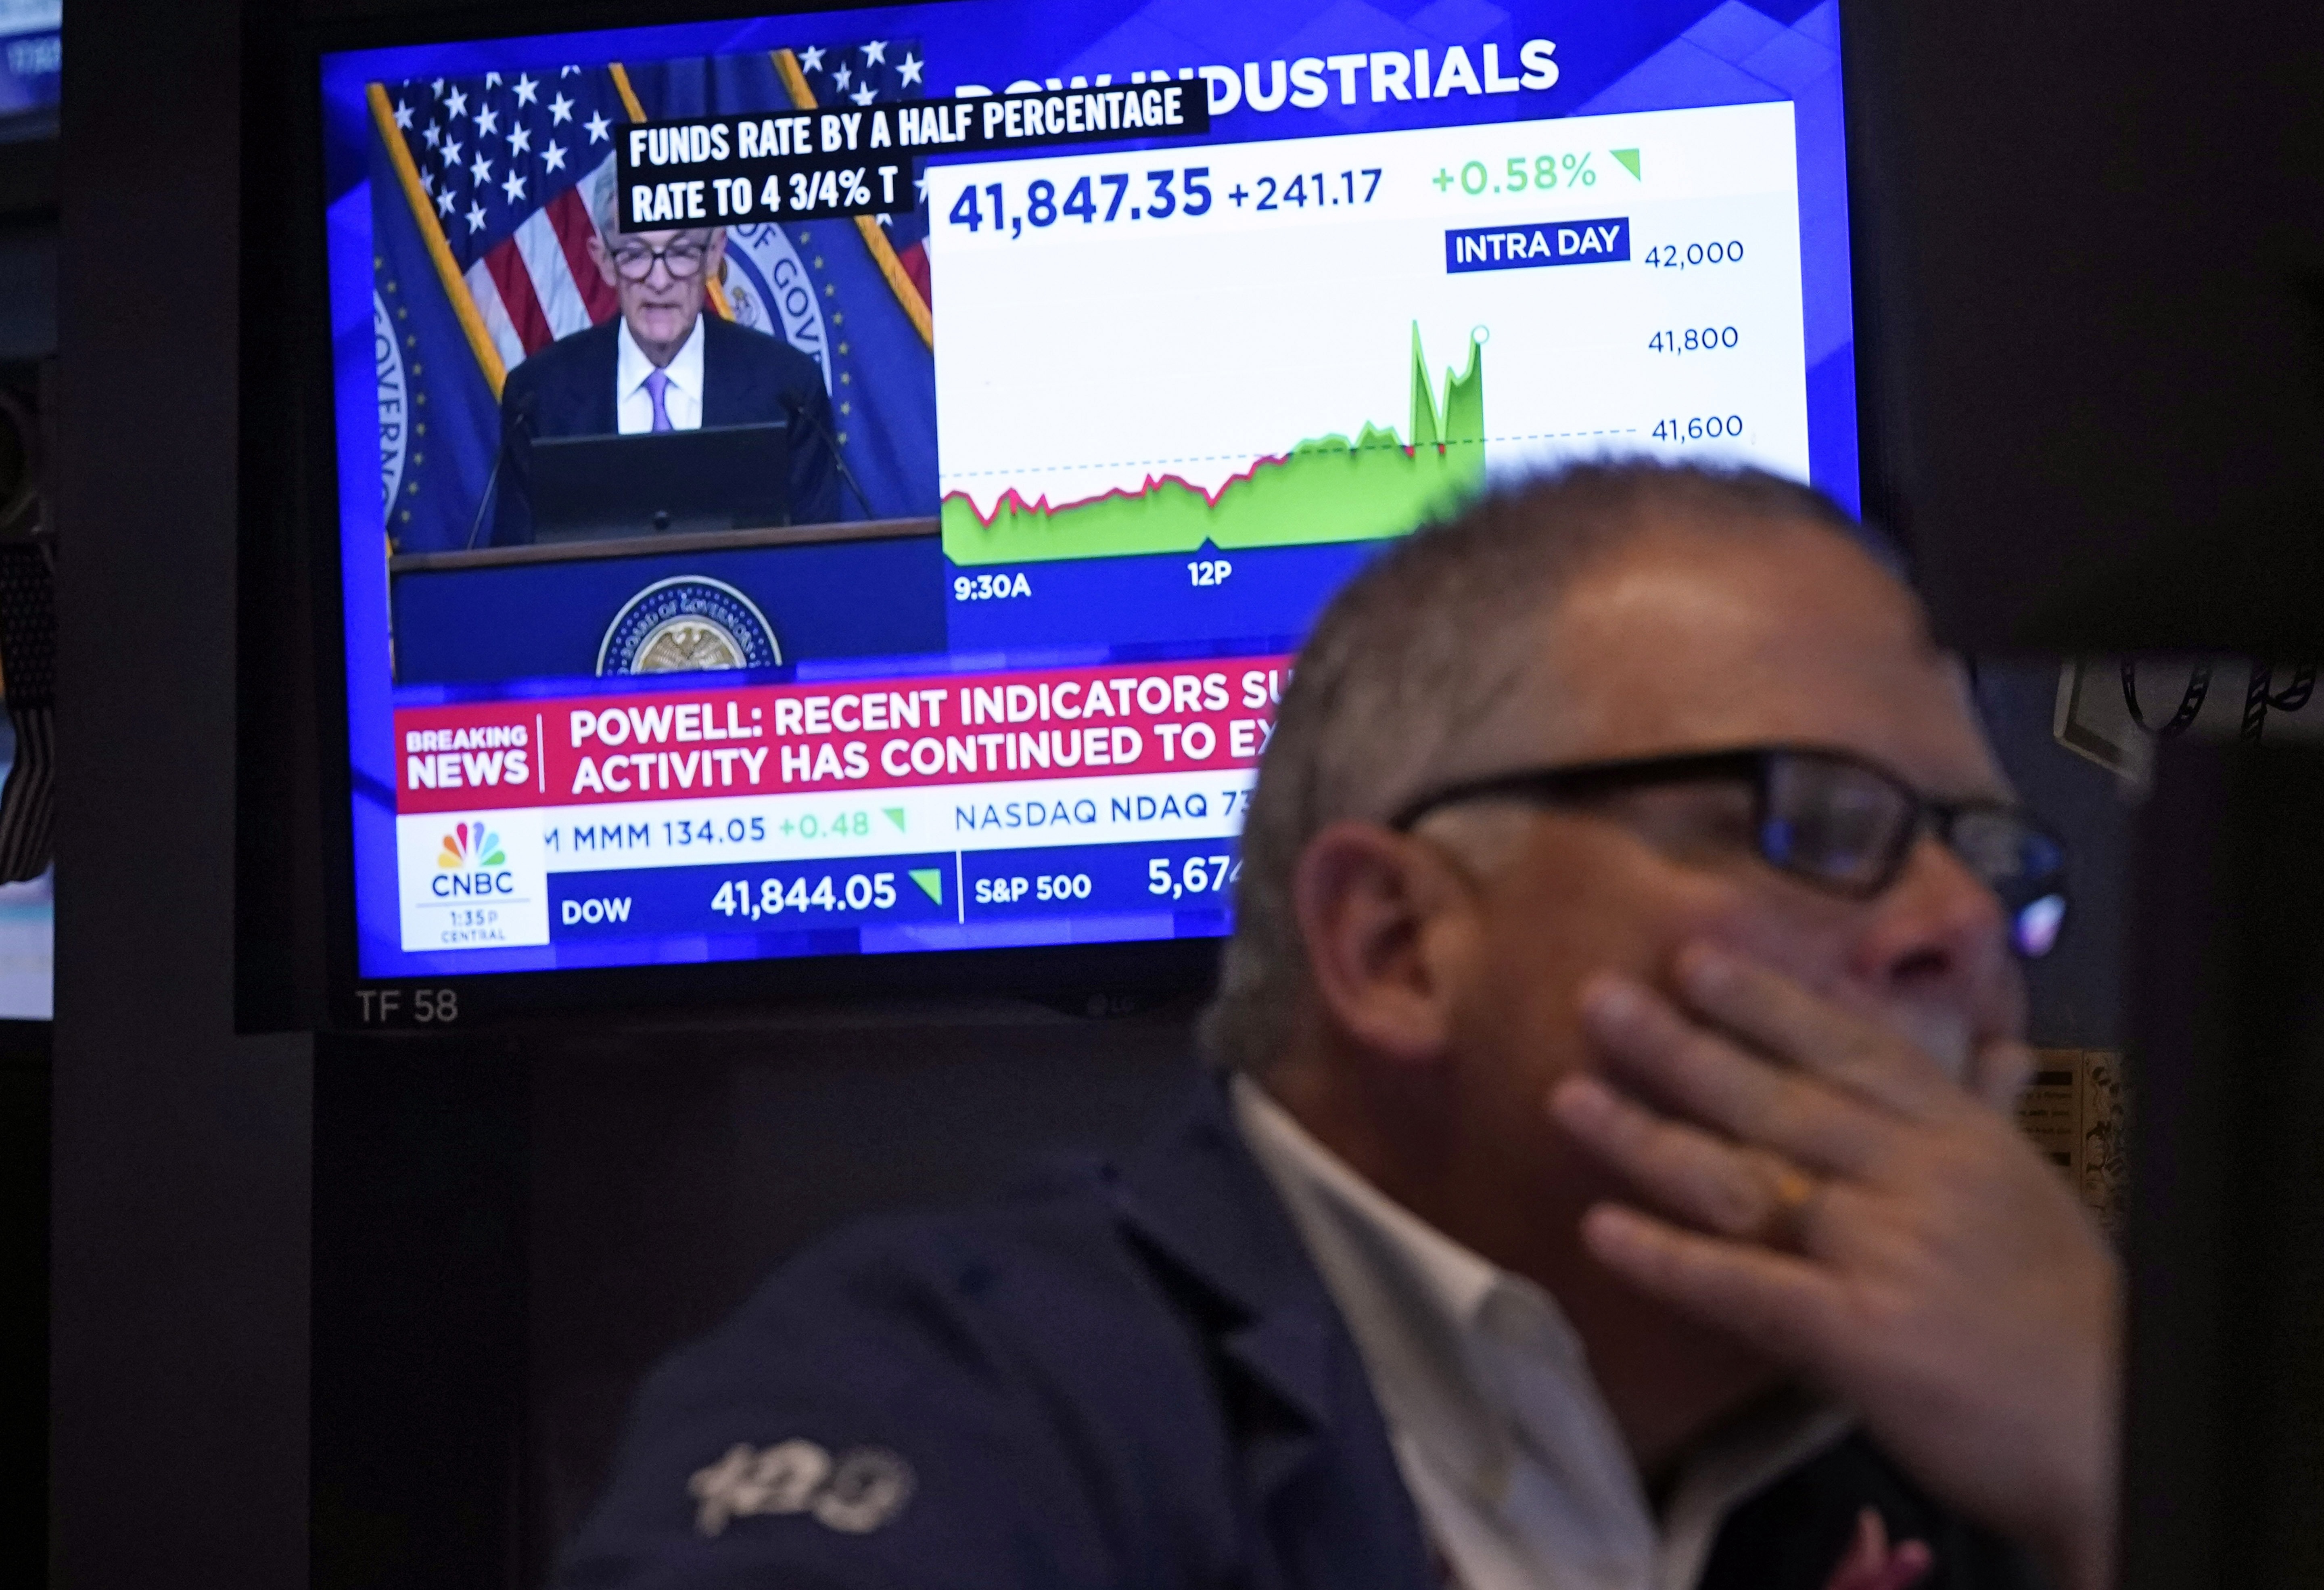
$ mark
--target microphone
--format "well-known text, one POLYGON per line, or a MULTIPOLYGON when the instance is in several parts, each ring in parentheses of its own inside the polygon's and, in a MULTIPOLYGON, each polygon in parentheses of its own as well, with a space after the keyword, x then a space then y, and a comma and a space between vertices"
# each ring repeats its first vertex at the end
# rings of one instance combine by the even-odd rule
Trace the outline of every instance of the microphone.
POLYGON ((795 396, 787 394, 785 403, 789 420, 795 425, 802 420, 814 430, 830 450, 841 479, 853 494, 862 510, 864 520, 870 521, 877 518, 865 494, 848 467, 837 441, 831 430, 805 402, 795 396))
MULTIPOLYGON (((503 445, 497 449, 493 464, 475 512, 464 550, 473 550, 487 505, 492 504, 500 472, 510 450, 505 437, 503 445)), ((521 396, 508 418, 506 431, 510 437, 519 430, 529 429, 537 393, 529 391, 521 396)))

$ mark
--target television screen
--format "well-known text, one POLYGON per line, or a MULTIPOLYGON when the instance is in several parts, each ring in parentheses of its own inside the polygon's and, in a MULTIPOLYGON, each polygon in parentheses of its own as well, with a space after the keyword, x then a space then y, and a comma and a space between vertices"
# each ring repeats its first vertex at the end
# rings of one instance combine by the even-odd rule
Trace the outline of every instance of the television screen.
POLYGON ((34 119, 41 112, 52 113, 58 102, 61 71, 61 0, 0 0, 0 138, 10 136, 17 124, 34 119))
POLYGON ((1210 938, 1228 930, 1240 814, 1300 636, 1333 588, 1386 544, 1500 479, 1588 454, 1748 460, 1857 501, 1856 405, 1836 4, 1445 0, 1388 9, 1339 0, 950 0, 946 3, 327 53, 321 69, 357 970, 366 978, 1210 938))

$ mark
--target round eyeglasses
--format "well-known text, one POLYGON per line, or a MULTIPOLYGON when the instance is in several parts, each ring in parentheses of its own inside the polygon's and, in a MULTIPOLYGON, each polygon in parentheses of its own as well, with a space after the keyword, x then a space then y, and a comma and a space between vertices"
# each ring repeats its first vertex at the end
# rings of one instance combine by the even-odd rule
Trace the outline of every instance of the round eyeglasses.
POLYGON ((650 277, 657 262, 660 263, 673 280, 687 280, 701 273, 707 253, 707 245, 683 237, 659 250, 641 243, 625 243, 611 251, 611 257, 619 274, 631 282, 642 282, 650 277))

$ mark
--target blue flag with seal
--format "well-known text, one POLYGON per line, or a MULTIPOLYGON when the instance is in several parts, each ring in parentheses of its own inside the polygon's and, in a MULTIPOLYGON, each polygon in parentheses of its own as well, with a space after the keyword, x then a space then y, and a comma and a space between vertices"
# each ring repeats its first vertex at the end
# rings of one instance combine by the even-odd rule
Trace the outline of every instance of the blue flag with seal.
POLYGON ((374 322, 379 419, 381 486, 391 549, 399 551, 438 551, 462 546, 487 483, 499 439, 497 392, 486 377, 439 278, 436 259, 392 165, 375 152, 373 180, 374 322))

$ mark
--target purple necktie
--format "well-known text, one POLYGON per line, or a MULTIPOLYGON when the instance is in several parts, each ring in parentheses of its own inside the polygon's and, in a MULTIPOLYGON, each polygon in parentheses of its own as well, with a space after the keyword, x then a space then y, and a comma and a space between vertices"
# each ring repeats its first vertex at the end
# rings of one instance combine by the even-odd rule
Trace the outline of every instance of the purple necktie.
POLYGON ((652 420, 650 430, 655 432, 672 431, 673 427, 665 404, 665 395, 670 379, 666 371, 656 368, 646 377, 644 384, 650 401, 652 420))

